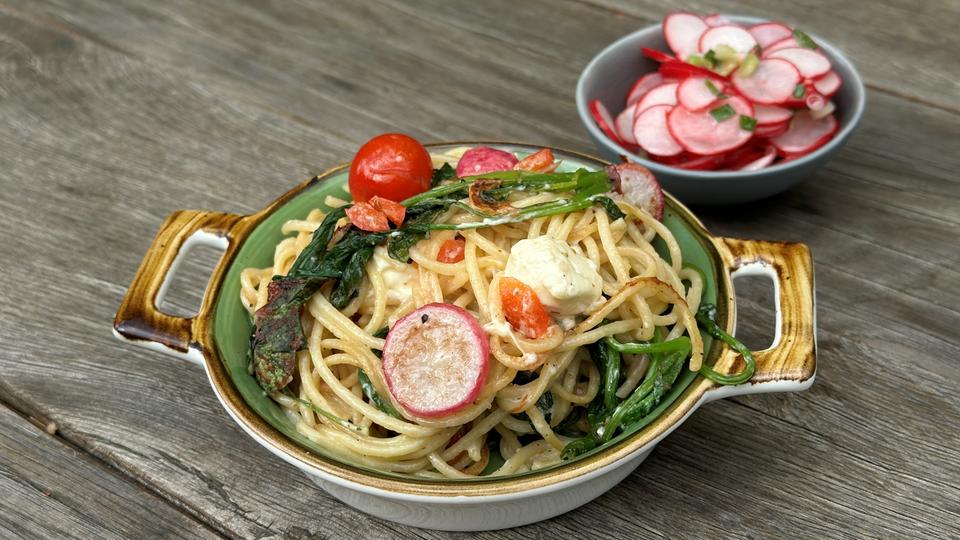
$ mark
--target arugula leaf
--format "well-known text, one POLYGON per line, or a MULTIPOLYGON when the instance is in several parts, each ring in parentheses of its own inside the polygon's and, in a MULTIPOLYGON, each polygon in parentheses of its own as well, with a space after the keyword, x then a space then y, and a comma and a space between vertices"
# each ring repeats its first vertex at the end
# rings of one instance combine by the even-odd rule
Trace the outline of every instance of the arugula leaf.
POLYGON ((456 177, 455 169, 450 164, 445 162, 440 168, 434 169, 431 180, 431 188, 435 188, 445 181, 455 179, 456 177))

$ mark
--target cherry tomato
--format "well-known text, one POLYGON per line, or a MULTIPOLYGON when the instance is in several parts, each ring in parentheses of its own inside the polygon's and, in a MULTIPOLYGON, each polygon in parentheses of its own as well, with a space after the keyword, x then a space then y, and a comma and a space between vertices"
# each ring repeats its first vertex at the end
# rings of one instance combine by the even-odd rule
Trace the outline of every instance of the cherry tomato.
POLYGON ((445 241, 440 248, 437 257, 437 262, 448 263, 456 263, 464 260, 465 244, 465 240, 462 238, 452 238, 445 241))
POLYGON ((554 155, 550 149, 545 148, 528 156, 515 165, 513 169, 544 173, 553 172, 557 166, 554 155))
POLYGON ((347 216, 353 225, 362 230, 372 232, 387 232, 390 228, 386 214, 368 202, 361 202, 353 205, 345 211, 347 216))
POLYGON ((502 309, 505 317, 512 327, 528 338, 537 339, 543 336, 547 331, 551 323, 549 315, 533 289, 515 278, 505 277, 500 280, 499 287, 502 309))
POLYGON ((418 141, 406 135, 394 133, 388 133, 373 138, 363 145, 358 151, 350 167, 349 184, 352 197, 356 202, 365 202, 376 196, 398 202, 429 189, 432 175, 432 161, 425 147, 418 141))
POLYGON ((375 196, 370 199, 369 203, 376 209, 383 213, 387 218, 391 222, 398 227, 403 223, 405 216, 406 208, 402 205, 396 202, 377 196, 375 196))

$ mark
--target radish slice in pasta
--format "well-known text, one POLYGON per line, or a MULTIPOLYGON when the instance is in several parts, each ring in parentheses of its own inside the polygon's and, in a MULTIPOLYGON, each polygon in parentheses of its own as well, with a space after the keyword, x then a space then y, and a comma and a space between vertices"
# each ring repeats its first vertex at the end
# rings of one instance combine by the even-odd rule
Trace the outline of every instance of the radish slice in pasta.
POLYGON ((489 344, 488 337, 476 319, 469 312, 453 304, 433 303, 419 308, 397 321, 388 333, 384 344, 382 365, 388 388, 398 404, 411 415, 431 418, 449 415, 465 407, 475 400, 485 381, 488 368, 489 344))
POLYGON ((512 169, 518 162, 517 158, 511 153, 489 147, 482 146, 478 146, 464 153, 457 165, 456 172, 458 177, 483 174, 488 172, 508 170, 512 169))
POLYGON ((623 163, 615 165, 607 167, 607 174, 614 181, 615 191, 627 202, 646 211, 657 220, 662 219, 664 205, 662 189, 655 177, 649 169, 640 165, 632 163, 623 163))

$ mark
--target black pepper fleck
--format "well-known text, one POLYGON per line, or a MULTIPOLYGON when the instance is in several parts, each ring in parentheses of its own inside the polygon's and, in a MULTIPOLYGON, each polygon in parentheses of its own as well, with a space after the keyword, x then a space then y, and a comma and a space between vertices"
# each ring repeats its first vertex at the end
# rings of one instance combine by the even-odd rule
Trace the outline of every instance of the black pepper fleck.
POLYGON ((428 314, 423 314, 421 317, 421 321, 422 323, 426 323, 427 322, 429 318, 428 314))

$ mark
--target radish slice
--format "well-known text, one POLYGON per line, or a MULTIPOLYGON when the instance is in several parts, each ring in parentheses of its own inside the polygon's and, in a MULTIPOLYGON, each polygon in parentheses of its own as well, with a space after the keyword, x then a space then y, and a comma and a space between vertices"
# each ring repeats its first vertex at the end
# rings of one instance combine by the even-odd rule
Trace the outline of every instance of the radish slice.
POLYGON ((764 59, 759 62, 756 69, 750 76, 744 77, 736 74, 730 79, 738 92, 755 103, 764 104, 779 104, 789 99, 792 95, 801 79, 798 69, 789 61, 782 59, 764 59))
POLYGON ((755 39, 760 47, 764 49, 773 44, 779 41, 791 38, 794 31, 784 24, 777 22, 767 22, 758 24, 751 27, 748 30, 755 39))
POLYGON ((671 61, 678 61, 677 58, 661 51, 652 48, 642 47, 641 51, 643 55, 659 63, 671 61))
POLYGON ((813 84, 816 91, 826 97, 833 96, 839 89, 841 87, 842 81, 840 77, 836 72, 831 70, 814 81, 813 84))
POLYGON ((456 173, 458 177, 484 174, 489 172, 511 170, 518 162, 517 158, 511 153, 485 146, 479 146, 469 150, 463 154, 459 161, 456 169, 456 173))
POLYGON ((667 124, 671 134, 684 149, 695 154, 706 155, 716 154, 739 147, 753 136, 753 132, 741 129, 739 115, 753 116, 753 110, 749 102, 742 98, 735 96, 727 99, 724 104, 729 105, 736 114, 722 121, 717 121, 710 110, 699 112, 693 112, 681 107, 675 107, 668 115, 667 124))
POLYGON ((815 119, 819 119, 832 114, 835 110, 835 105, 833 101, 828 101, 825 106, 820 109, 815 111, 810 111, 811 118, 815 119))
POLYGON ((754 104, 755 117, 759 126, 774 124, 779 124, 787 121, 792 117, 793 113, 790 109, 775 106, 759 104, 754 104))
POLYGON ((648 108, 659 105, 677 105, 677 89, 680 83, 665 83, 649 91, 636 105, 636 115, 640 115, 648 108))
POLYGON ((799 111, 795 115, 787 132, 770 140, 773 145, 784 155, 789 154, 803 154, 811 152, 829 141, 838 128, 838 124, 833 115, 817 119, 812 118, 808 111, 799 111))
POLYGON ((607 108, 598 100, 592 100, 589 104, 590 111, 597 124, 607 137, 617 144, 623 146, 623 142, 614 130, 613 127, 615 124, 607 108))
POLYGON ((761 55, 763 57, 769 56, 769 54, 778 50, 789 48, 797 48, 802 46, 792 36, 792 31, 791 33, 791 37, 786 38, 769 45, 770 46, 765 47, 761 55))
POLYGON ((382 366, 389 391, 399 405, 411 415, 432 418, 445 416, 465 407, 475 400, 485 381, 488 368, 489 346, 488 337, 474 316, 465 310, 452 304, 432 303, 419 308, 397 321, 390 330, 384 344, 382 366))
POLYGON ((645 167, 632 163, 622 163, 608 166, 606 170, 607 174, 614 182, 614 190, 627 202, 646 211, 652 216, 658 220, 662 219, 664 204, 662 189, 652 172, 645 167))
POLYGON ((807 92, 804 99, 806 107, 812 111, 820 111, 827 105, 828 101, 820 94, 816 92, 807 92))
POLYGON ((720 84, 703 77, 690 77, 679 84, 676 93, 677 102, 682 106, 692 111, 698 111, 707 108, 718 100, 718 96, 714 92, 720 93, 720 84), (713 91, 709 85, 713 85, 713 91))
POLYGON ((768 54, 766 58, 777 58, 787 60, 795 66, 803 78, 813 79, 825 74, 830 71, 831 65, 829 59, 822 54, 813 50, 804 48, 797 47, 795 48, 784 48, 768 54))
POLYGON ((615 129, 622 140, 632 145, 637 145, 638 143, 633 133, 634 127, 636 106, 627 106, 617 117, 615 120, 615 129))
POLYGON ((672 136, 667 127, 667 115, 674 106, 670 105, 657 105, 648 108, 638 115, 633 126, 633 134, 639 146, 649 153, 659 156, 672 156, 681 153, 683 149, 672 136))
POLYGON ((762 169, 770 165, 775 159, 777 154, 776 150, 773 146, 769 146, 763 156, 739 168, 740 171, 754 171, 762 169))
POLYGON ((721 166, 724 160, 724 154, 703 156, 696 156, 688 153, 685 158, 673 164, 676 167, 687 170, 714 170, 721 166))
POLYGON ((658 86, 664 82, 661 74, 657 72, 653 72, 642 76, 636 81, 628 93, 626 103, 628 107, 638 101, 650 90, 658 86))
POLYGON ((719 14, 712 14, 707 16, 703 19, 707 26, 712 27, 724 26, 728 25, 732 25, 736 26, 736 23, 724 16, 719 14))
POLYGON ((691 54, 698 53, 698 45, 701 37, 708 28, 706 24, 699 16, 686 12, 675 12, 666 16, 662 24, 663 32, 666 42, 674 53, 679 59, 684 60, 691 54))
POLYGON ((730 47, 740 55, 744 56, 757 46, 757 42, 750 32, 745 29, 738 26, 729 25, 715 27, 708 30, 701 37, 699 43, 699 50, 702 54, 721 45, 725 45, 730 47))
POLYGON ((789 130, 790 126, 789 120, 777 124, 757 125, 754 131, 754 136, 761 138, 769 138, 776 137, 785 133, 789 130))

